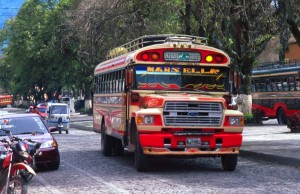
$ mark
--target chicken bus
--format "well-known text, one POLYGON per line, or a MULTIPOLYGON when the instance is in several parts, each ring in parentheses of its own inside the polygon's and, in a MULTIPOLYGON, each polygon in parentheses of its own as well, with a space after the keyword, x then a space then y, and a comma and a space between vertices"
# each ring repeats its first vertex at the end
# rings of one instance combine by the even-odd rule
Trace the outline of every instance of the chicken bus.
POLYGON ((125 150, 134 153, 136 171, 148 171, 151 164, 149 158, 162 157, 220 157, 223 169, 227 171, 234 171, 237 164, 239 151, 242 141, 242 134, 244 122, 243 114, 229 106, 230 102, 230 77, 231 71, 230 58, 222 50, 207 46, 207 38, 185 35, 153 35, 141 37, 111 50, 107 55, 107 60, 97 65, 94 71, 95 90, 93 100, 93 127, 95 131, 101 133, 101 148, 103 156, 122 155, 125 150))
POLYGON ((278 123, 283 125, 287 124, 287 118, 296 114, 300 114, 300 60, 292 60, 288 62, 279 62, 267 63, 259 66, 255 68, 252 72, 251 91, 252 89, 252 109, 260 110, 264 119, 277 119, 278 123))
POLYGON ((0 94, 0 108, 7 107, 8 105, 12 105, 13 103, 13 96, 8 94, 0 94))

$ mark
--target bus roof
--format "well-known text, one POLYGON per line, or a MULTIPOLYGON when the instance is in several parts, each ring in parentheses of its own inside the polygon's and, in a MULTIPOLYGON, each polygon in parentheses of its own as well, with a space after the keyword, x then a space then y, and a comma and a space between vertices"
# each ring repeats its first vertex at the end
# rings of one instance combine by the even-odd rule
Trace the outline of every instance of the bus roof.
POLYGON ((195 36, 175 34, 164 34, 162 35, 155 35, 143 36, 136 39, 113 49, 107 54, 107 60, 99 64, 95 69, 95 74, 107 71, 123 68, 131 62, 133 62, 138 59, 136 59, 136 55, 141 52, 150 49, 195 49, 193 50, 203 49, 211 52, 223 54, 225 59, 227 59, 225 63, 220 66, 228 65, 230 62, 228 55, 218 49, 211 47, 207 46, 207 38, 195 36))
POLYGON ((291 63, 283 63, 279 62, 267 63, 259 66, 252 71, 253 76, 257 75, 279 73, 284 73, 296 71, 300 71, 300 60, 298 61, 294 61, 291 63))

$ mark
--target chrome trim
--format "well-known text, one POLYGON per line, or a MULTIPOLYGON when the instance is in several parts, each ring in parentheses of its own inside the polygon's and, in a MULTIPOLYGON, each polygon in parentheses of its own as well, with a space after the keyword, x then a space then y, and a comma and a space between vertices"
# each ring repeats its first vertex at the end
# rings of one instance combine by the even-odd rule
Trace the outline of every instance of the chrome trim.
POLYGON ((164 120, 166 126, 214 126, 216 127, 221 125, 223 116, 223 111, 222 104, 217 102, 166 102, 164 108, 163 116, 164 120))

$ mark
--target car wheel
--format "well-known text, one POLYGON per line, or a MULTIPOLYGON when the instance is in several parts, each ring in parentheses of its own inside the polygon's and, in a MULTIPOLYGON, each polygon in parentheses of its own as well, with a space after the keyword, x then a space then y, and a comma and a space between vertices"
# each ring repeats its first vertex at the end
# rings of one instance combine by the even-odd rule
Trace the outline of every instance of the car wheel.
POLYGON ((60 156, 59 156, 57 161, 52 163, 48 164, 48 168, 51 170, 58 170, 58 169, 60 165, 60 156))
POLYGON ((234 171, 237 165, 238 157, 238 155, 236 154, 230 154, 228 155, 223 155, 221 156, 221 160, 222 166, 225 171, 234 171))
POLYGON ((113 143, 112 145, 113 140, 111 136, 110 136, 105 133, 106 131, 106 127, 104 121, 101 126, 101 146, 102 154, 105 156, 111 156, 112 154, 112 147, 113 143))
POLYGON ((282 125, 286 125, 287 123, 287 119, 285 114, 282 108, 279 108, 277 114, 277 118, 278 124, 282 125))

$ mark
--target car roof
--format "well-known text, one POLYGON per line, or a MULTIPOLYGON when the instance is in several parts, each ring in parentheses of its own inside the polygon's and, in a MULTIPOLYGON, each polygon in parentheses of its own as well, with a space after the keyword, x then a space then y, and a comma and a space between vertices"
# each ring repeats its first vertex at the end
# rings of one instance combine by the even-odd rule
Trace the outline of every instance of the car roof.
POLYGON ((69 106, 67 104, 63 103, 48 103, 48 106, 69 106))
POLYGON ((47 106, 37 106, 37 108, 47 108, 47 106))
POLYGON ((34 113, 27 113, 25 114, 12 114, 0 115, 0 119, 10 117, 8 118, 13 118, 28 117, 39 117, 39 115, 34 113))

